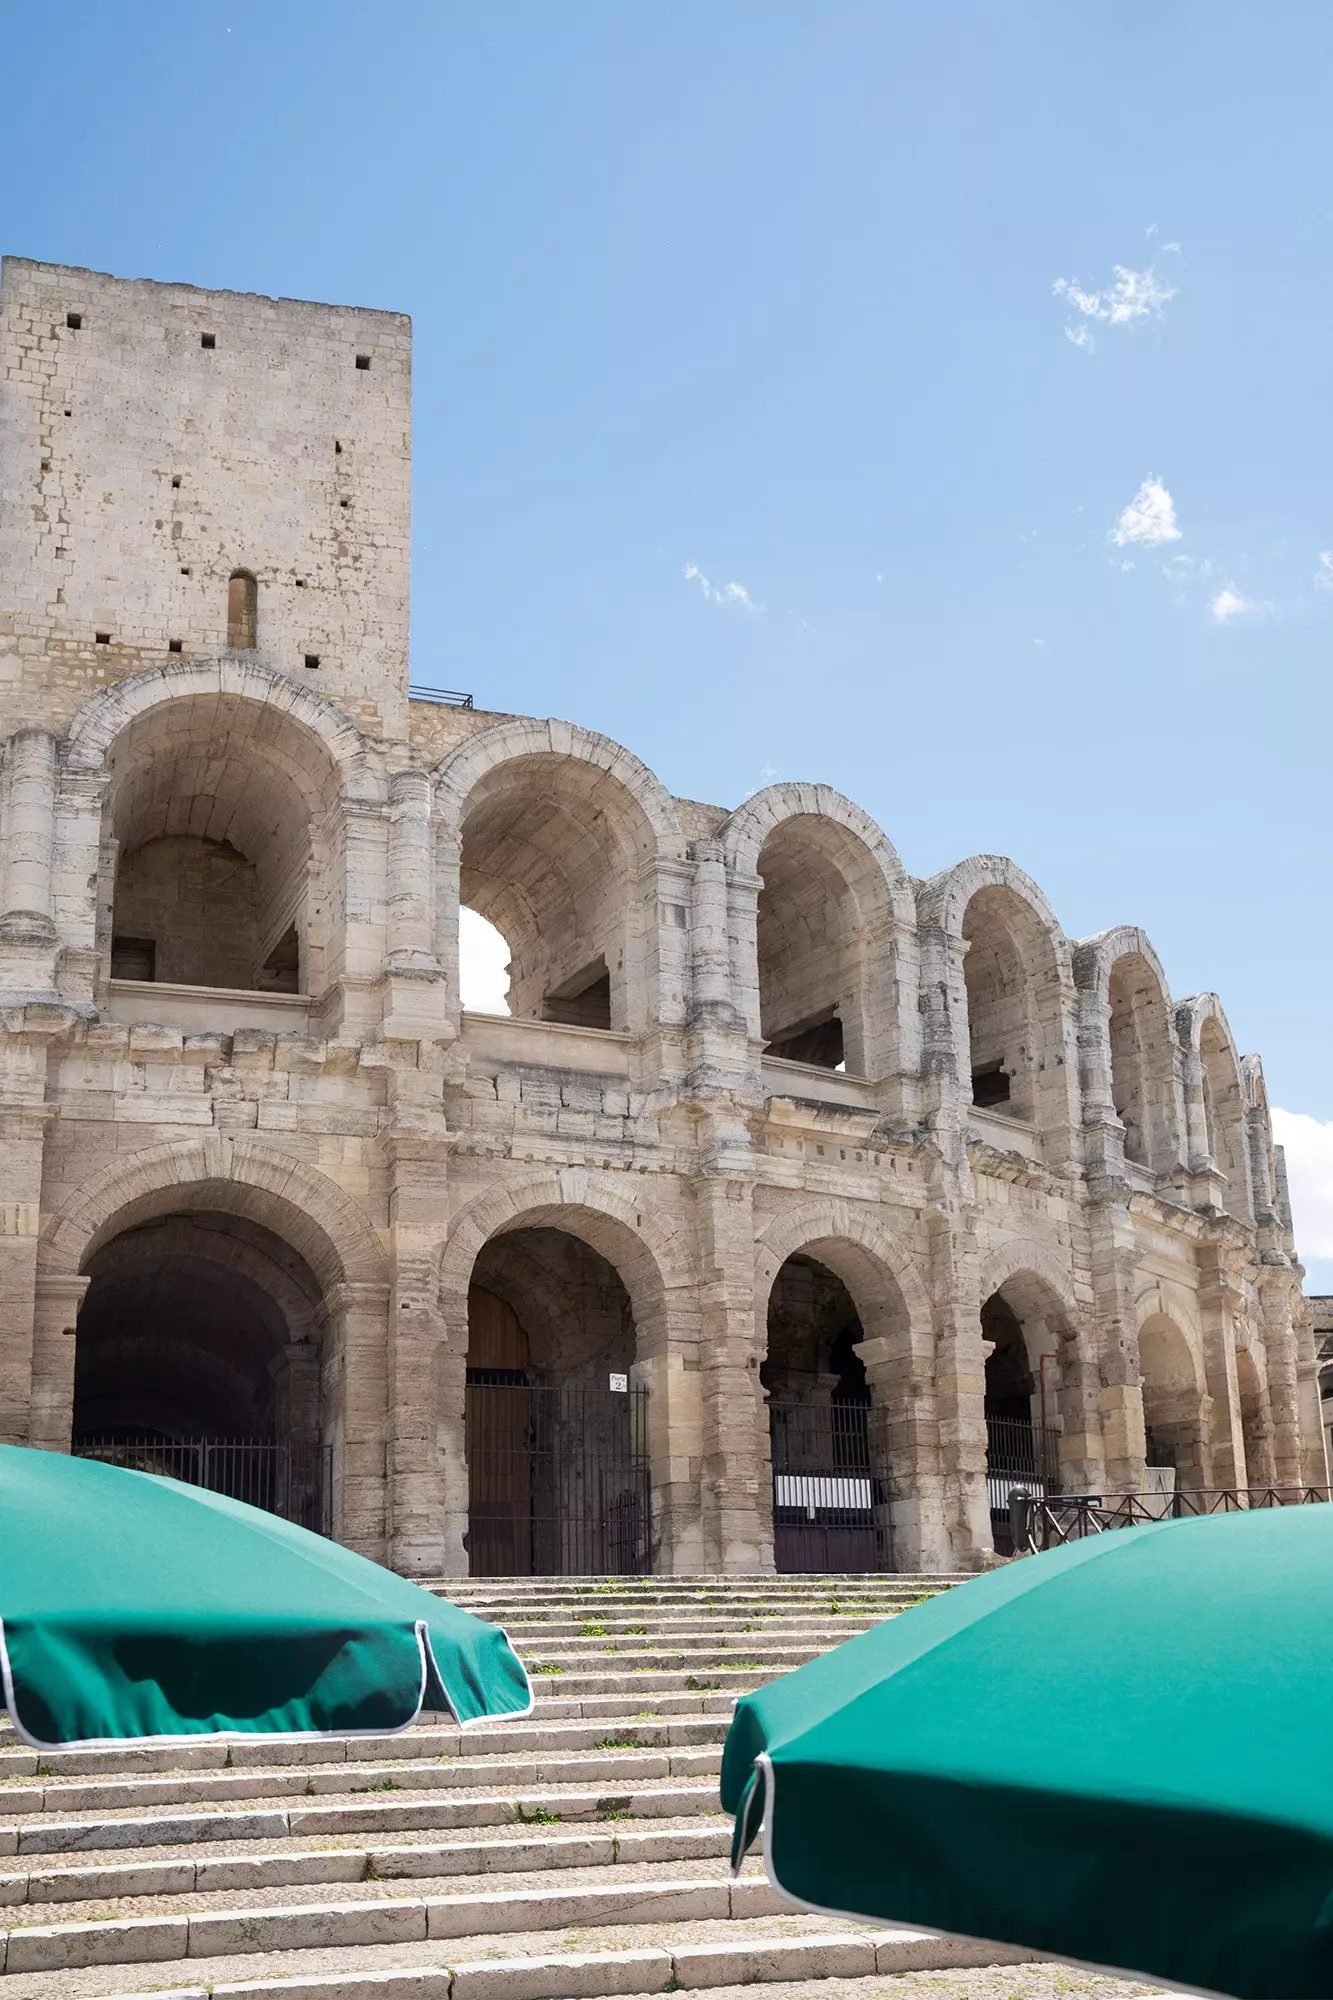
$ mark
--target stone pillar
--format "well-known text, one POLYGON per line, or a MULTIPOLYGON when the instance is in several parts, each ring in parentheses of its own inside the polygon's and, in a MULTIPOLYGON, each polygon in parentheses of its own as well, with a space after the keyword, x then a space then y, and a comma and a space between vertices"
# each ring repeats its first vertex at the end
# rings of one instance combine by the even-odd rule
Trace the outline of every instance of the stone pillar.
POLYGON ((771 1478, 765 1407, 758 1376, 766 1334, 756 1323, 754 1292, 755 1229, 751 1182, 738 1178, 706 1176, 694 1183, 701 1275, 699 1287, 702 1443, 702 1527, 704 1567, 712 1573, 772 1571, 771 1478))
POLYGON ((940 925, 926 923, 920 928, 923 1104, 927 1125, 948 1167, 966 1169, 967 1118, 971 1103, 970 1051, 966 1045, 964 959, 967 947, 963 940, 951 937, 940 925))
POLYGON ((31 1397, 28 1433, 25 1441, 38 1448, 68 1453, 72 1442, 77 1317, 90 1282, 86 1276, 61 1276, 38 1277, 33 1294, 31 1349, 31 1397))
POLYGON ((690 916, 691 974, 693 997, 690 1013, 691 1023, 706 1020, 727 1029, 744 1026, 744 1018, 734 1004, 732 990, 732 956, 728 919, 729 893, 722 844, 716 841, 704 840, 693 842, 694 868, 690 916))
POLYGON ((1128 1185, 1110 1178, 1092 1185, 1087 1217, 1091 1256, 1092 1310, 1098 1409, 1096 1425, 1090 1424, 1078 1464, 1067 1467, 1067 1475, 1077 1478, 1083 1492, 1139 1492, 1143 1481, 1146 1447, 1136 1313, 1137 1253, 1133 1221, 1127 1205, 1128 1185))
MULTIPOLYGON (((1236 1360, 1235 1324, 1244 1317, 1246 1308, 1241 1247, 1230 1239, 1228 1224, 1222 1224, 1203 1239, 1199 1246, 1200 1283, 1199 1302, 1202 1320, 1206 1385, 1210 1412, 1206 1430, 1207 1458, 1206 1483, 1223 1489, 1245 1485, 1245 1461, 1236 1360)), ((1279 1422, 1275 1405, 1275 1425, 1279 1422)))
POLYGON ((436 971, 437 965, 432 946, 431 787, 427 774, 414 770, 396 772, 389 783, 389 831, 387 865, 387 948, 391 969, 436 971))
MULTIPOLYGON (((935 1388, 937 1401, 943 1546, 932 1568, 975 1571, 994 1559, 986 1484, 985 1361, 980 1316, 980 1285, 975 1213, 969 1208, 951 1214, 937 1208, 925 1218, 930 1244, 930 1285, 935 1328, 935 1388)), ((923 1535, 923 1562, 929 1545, 923 1535)))
MULTIPOLYGON (((1293 1278, 1288 1268, 1261 1266, 1258 1275, 1259 1303, 1266 1363, 1268 1399, 1272 1431, 1272 1475, 1277 1484, 1288 1487, 1325 1483, 1322 1479, 1306 1481, 1307 1442, 1302 1417, 1298 1345, 1292 1314, 1293 1278)), ((1322 1421, 1318 1428, 1322 1443, 1322 1421)), ((1317 1365, 1313 1372, 1317 1383, 1317 1365)))
POLYGON ((35 727, 16 731, 6 745, 7 803, 5 830, 5 857, 4 914, 6 926, 19 919, 46 935, 54 935, 51 902, 51 880, 54 844, 56 738, 49 732, 35 727))
POLYGON ((390 1491, 390 1549, 392 1565, 405 1575, 458 1574, 463 1554, 460 1535, 454 1548, 446 1550, 444 1537, 446 1498, 437 1427, 436 1394, 437 1357, 447 1338, 439 1301, 438 1249, 447 1225, 449 1139, 444 1134, 398 1132, 386 1136, 384 1150, 389 1170, 390 1251, 392 1272, 388 1328, 388 1471, 390 1491))
POLYGON ((117 844, 108 830, 104 838, 103 817, 108 779, 105 775, 66 771, 61 777, 56 803, 54 864, 51 888, 52 915, 60 943, 59 984, 62 995, 76 1004, 93 1002, 103 958, 109 970, 117 844))
POLYGON ((386 1375, 388 1286, 362 1283, 338 1283, 325 1296, 320 1310, 324 1339, 321 1393, 326 1429, 324 1441, 334 1449, 334 1533, 336 1540, 382 1563, 386 1554, 386 1375))

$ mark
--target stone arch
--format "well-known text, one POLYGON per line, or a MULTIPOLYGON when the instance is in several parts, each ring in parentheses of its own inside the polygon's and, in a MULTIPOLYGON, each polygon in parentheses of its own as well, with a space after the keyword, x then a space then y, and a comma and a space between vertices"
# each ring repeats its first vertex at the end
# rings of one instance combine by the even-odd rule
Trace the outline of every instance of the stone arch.
POLYGON ((278 1150, 227 1135, 213 1134, 200 1140, 178 1141, 132 1153, 101 1169, 72 1191, 45 1226, 39 1246, 38 1275, 49 1278, 77 1276, 91 1255, 122 1228, 155 1215, 208 1206, 248 1217, 270 1228, 303 1257, 326 1290, 340 1284, 385 1285, 389 1272, 381 1242, 361 1207, 327 1176, 278 1150))
POLYGON ((988 1469, 996 1545, 1007 1547, 1007 1481, 1035 1478, 1048 1485, 1054 1480, 1065 1491, 1086 1491, 1096 1472, 1088 1459, 1086 1438, 1094 1423, 1099 1382, 1096 1359, 1085 1336, 1068 1265, 1050 1246, 1030 1238, 994 1242, 982 1257, 980 1287, 982 1335, 989 1348, 985 1364, 988 1469))
POLYGON ((1177 1318, 1159 1309, 1142 1318, 1137 1336, 1148 1466, 1174 1466, 1178 1489, 1206 1489, 1211 1483, 1211 1455, 1208 1442, 1209 1408, 1200 1358, 1177 1318))
POLYGON ((1251 1347, 1238 1346, 1236 1353, 1237 1390, 1245 1462, 1244 1481, 1249 1488, 1265 1488, 1273 1486, 1276 1481, 1272 1411, 1265 1374, 1251 1347))
POLYGON ((1084 1052, 1084 1117, 1099 1116, 1109 1081, 1110 1105, 1123 1126, 1125 1157, 1158 1173, 1180 1164, 1185 1152, 1171 1023, 1172 1004, 1164 970, 1143 930, 1122 925, 1078 944, 1073 955, 1075 984, 1091 1004, 1090 1032, 1097 1044, 1084 1052))
POLYGON ((756 793, 732 814, 718 837, 737 894, 758 881, 755 922, 733 923, 733 987, 746 997, 750 1034, 767 1041, 770 1054, 877 1078, 915 1063, 917 1038, 915 991, 918 981, 913 897, 897 854, 870 815, 826 785, 785 782, 756 793))
POLYGON ((100 772, 111 745, 135 719, 159 706, 193 696, 216 697, 229 696, 266 706, 276 714, 288 715, 321 741, 330 760, 344 776, 344 785, 361 797, 375 797, 377 787, 365 767, 366 745, 354 722, 330 701, 259 660, 243 661, 222 657, 214 659, 196 659, 154 668, 111 685, 95 694, 76 715, 65 738, 65 766, 73 772, 100 772))
POLYGON ((684 864, 684 845, 675 803, 641 761, 605 737, 563 722, 521 721, 498 725, 460 743, 435 770, 436 949, 456 1007, 459 909, 469 906, 501 932, 510 949, 508 1010, 517 1017, 638 1033, 666 1015, 682 1020, 686 926, 661 923, 659 907, 671 902, 684 918, 681 889, 663 894, 662 872, 684 864))
MULTIPOLYGON (((468 1388, 469 1289, 478 1270, 488 1290, 512 1236, 522 1278, 524 1254, 545 1272, 575 1269, 560 1260, 574 1242, 603 1298, 627 1303, 627 1316, 591 1329, 604 1367, 631 1373, 639 1387, 663 1380, 669 1345, 678 1346, 682 1315, 696 1331, 697 1302, 689 1249, 654 1213, 648 1187, 638 1201, 609 1177, 571 1168, 547 1171, 475 1196, 452 1221, 440 1262, 440 1309, 445 1338, 436 1351, 434 1394, 438 1475, 444 1497, 446 1562, 461 1567, 465 1548, 474 1573, 493 1572, 499 1551, 519 1568, 568 1569, 571 1550, 580 1552, 575 1567, 619 1568, 625 1556, 607 1521, 590 1519, 581 1475, 558 1469, 529 1453, 527 1423, 514 1418, 507 1385, 482 1382, 468 1388), (574 1476, 576 1485, 557 1507, 541 1482, 574 1476), (496 1437, 512 1432, 512 1444, 496 1457, 496 1437)), ((606 1375, 588 1371, 587 1334, 570 1376, 552 1365, 551 1336, 559 1337, 559 1313, 545 1330, 546 1372, 537 1375, 549 1420, 591 1425, 593 1437, 609 1440, 632 1418, 631 1405, 607 1391, 606 1375), (584 1392, 577 1412, 567 1405, 569 1388, 584 1392)), ((620 1497, 640 1525, 634 1531, 648 1550, 662 1539, 662 1516, 671 1512, 676 1485, 667 1410, 650 1397, 646 1414, 651 1496, 657 1527, 641 1516, 641 1499, 620 1497)), ((534 1323, 551 1319, 544 1296, 531 1299, 534 1323)), ((508 1300, 522 1319, 524 1301, 517 1291, 508 1300)))
POLYGON ((772 1453, 775 1559, 782 1568, 917 1566, 940 1558, 935 1538, 942 1527, 942 1479, 933 1404, 933 1327, 928 1295, 913 1262, 879 1221, 854 1204, 831 1198, 781 1210, 756 1236, 754 1304, 757 1340, 770 1361, 776 1313, 786 1314, 796 1302, 805 1345, 814 1344, 800 1366, 820 1369, 794 1397, 780 1379, 766 1401, 767 1419, 759 1428, 761 1463, 772 1453), (841 1464, 868 1475, 868 1510, 834 1526, 815 1518, 814 1530, 800 1521, 801 1491, 783 1507, 784 1480, 816 1478, 810 1494, 841 1464), (828 1336, 849 1308, 854 1317, 828 1353, 828 1336), (859 1386, 847 1376, 851 1359, 865 1372, 859 1386), (821 1317, 830 1305, 836 1317, 819 1334, 821 1317), (853 1344, 840 1366, 836 1348, 849 1339, 853 1344), (803 1280, 815 1290, 792 1289, 803 1280))
POLYGON ((1227 1212, 1249 1224, 1255 1219, 1247 1135, 1241 1059, 1219 998, 1209 992, 1183 1001, 1177 1008, 1177 1032, 1194 1077, 1196 1095, 1191 1133, 1191 1167, 1208 1163, 1227 1180, 1224 1202, 1227 1212))
MULTIPOLYGON (((344 892, 346 812, 380 804, 383 788, 369 768, 361 734, 332 704, 260 662, 231 656, 217 661, 190 661, 134 677, 94 697, 75 720, 66 743, 58 833, 66 880, 98 878, 98 903, 115 903, 111 939, 101 938, 102 975, 216 987, 322 993, 344 970, 350 900, 344 892), (82 795, 94 770, 104 790, 100 830, 85 809, 82 795)), ((93 942, 91 914, 71 926, 79 938, 93 942)))
POLYGON ((918 900, 920 926, 939 933, 948 962, 947 1013, 953 1024, 951 1055, 965 1100, 1047 1129, 1068 1128, 1074 1121, 1074 1088, 1077 1071, 1069 950, 1052 909, 1033 881, 1005 857, 978 855, 925 883, 918 900))

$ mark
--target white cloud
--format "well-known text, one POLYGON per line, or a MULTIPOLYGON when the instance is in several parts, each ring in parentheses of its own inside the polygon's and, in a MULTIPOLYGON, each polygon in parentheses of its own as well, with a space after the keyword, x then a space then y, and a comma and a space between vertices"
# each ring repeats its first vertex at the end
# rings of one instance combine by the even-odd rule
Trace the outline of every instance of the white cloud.
POLYGON ((461 1001, 464 1008, 477 1012, 505 1015, 509 1013, 507 998, 510 949, 502 933, 476 912, 464 906, 460 912, 459 936, 461 1001))
POLYGON ((1066 337, 1076 346, 1091 352, 1095 344, 1089 322, 1131 328, 1147 320, 1160 319, 1168 302, 1177 295, 1177 289, 1160 280, 1151 267, 1140 272, 1116 264, 1112 283, 1101 289, 1091 290, 1074 280, 1059 277, 1053 284, 1053 295, 1063 298, 1080 318, 1066 324, 1066 337))
POLYGON ((1307 1114, 1293 1113, 1274 1107, 1271 1116, 1274 1138, 1284 1148, 1297 1249, 1304 1256, 1333 1259, 1333 1123, 1324 1123, 1307 1114))
POLYGON ((1210 608, 1214 621, 1225 624, 1235 617, 1272 611, 1272 604, 1266 601, 1256 601, 1247 599, 1230 584, 1226 584, 1211 601, 1210 608))
POLYGON ((719 606, 739 606, 754 613, 764 609, 753 601, 746 587, 734 581, 718 586, 713 585, 695 563, 688 563, 683 570, 684 580, 697 582, 706 600, 719 606))
POLYGON ((1319 566, 1313 578, 1317 588, 1325 590, 1333 589, 1333 549, 1319 552, 1319 566))
POLYGON ((1124 509, 1109 534, 1109 539, 1117 546, 1140 544, 1153 547, 1181 539, 1181 531, 1177 525, 1172 497, 1160 480, 1151 476, 1144 480, 1134 497, 1124 509))

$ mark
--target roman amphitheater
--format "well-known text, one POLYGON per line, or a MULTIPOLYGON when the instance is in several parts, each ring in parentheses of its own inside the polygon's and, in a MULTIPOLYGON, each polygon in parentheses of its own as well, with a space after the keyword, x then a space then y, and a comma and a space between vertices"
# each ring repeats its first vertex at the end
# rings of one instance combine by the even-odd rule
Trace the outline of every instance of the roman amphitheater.
POLYGON ((1316 1362, 1259 1058, 1239 1053, 1214 994, 1175 1000, 1148 938, 1128 925, 1076 942, 1020 867, 983 854, 918 882, 867 813, 825 782, 774 784, 731 809, 671 797, 638 756, 575 722, 499 714, 409 680, 410 325, 403 316, 134 281, 10 258, 0 287, 0 725, 4 734, 0 1218, 0 1435, 206 1476, 417 1574, 975 1569, 1002 1551, 1013 1485, 1072 1495, 1325 1485, 1316 1362), (458 924, 466 906, 500 929, 512 959, 507 1016, 462 1008, 458 924))

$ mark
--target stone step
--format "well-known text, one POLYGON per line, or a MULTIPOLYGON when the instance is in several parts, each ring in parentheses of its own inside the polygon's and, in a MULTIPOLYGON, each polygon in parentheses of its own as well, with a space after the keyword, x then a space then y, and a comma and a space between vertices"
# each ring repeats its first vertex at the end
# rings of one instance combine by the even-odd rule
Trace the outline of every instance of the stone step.
POLYGON ((764 1880, 718 1878, 582 1886, 561 1884, 535 1889, 484 1891, 436 1897, 400 1896, 378 1900, 320 1901, 288 1906, 171 1913, 96 1921, 11 1927, 0 1934, 4 1973, 43 1972, 90 1966, 129 1965, 247 1953, 404 1944, 570 1927, 717 1920, 782 1914, 791 1905, 764 1880))
POLYGON ((444 1949, 433 1943, 364 1948, 349 1968, 344 1947, 155 1962, 150 1988, 133 1991, 129 1967, 114 1984, 99 1967, 90 1973, 11 1974, 10 2000, 90 2000, 95 1993, 121 2000, 345 2000, 605 2000, 613 1996, 689 1990, 703 2000, 738 2000, 741 1989, 780 1983, 793 2000, 820 2000, 818 1981, 837 1979, 838 2000, 908 2000, 898 1982, 904 1974, 1024 1964, 1033 1956, 1006 1948, 949 1939, 903 1925, 864 1928, 815 1917, 777 1919, 738 1918, 681 1925, 653 1924, 605 1931, 597 1949, 560 1934, 471 1938, 444 1949))
POLYGON ((420 1798, 240 1812, 181 1812, 80 1820, 32 1820, 14 1828, 0 1828, 0 1854, 107 1854, 227 1842, 265 1842, 378 1834, 380 1838, 494 1826, 534 1826, 590 1820, 673 1820, 717 1812, 717 1784, 706 1778, 676 1783, 665 1770, 626 1770, 627 1765, 653 1764, 651 1758, 603 1758, 596 1769, 596 1784, 536 1784, 528 1771, 528 1788, 484 1796, 468 1793, 420 1798))
POLYGON ((731 1824, 720 1816, 708 1824, 643 1829, 608 1823, 586 1832, 568 1833, 543 1826, 516 1827, 510 1835, 399 1845, 313 1849, 240 1855, 141 1859, 33 1869, 0 1875, 0 1907, 282 1889, 303 1886, 454 1877, 726 1859, 730 1851, 731 1824))
MULTIPOLYGON (((728 1726, 726 1713, 648 1718, 647 1712, 622 1711, 607 1718, 551 1718, 541 1715, 476 1731, 433 1733, 427 1741, 410 1742, 411 1732, 370 1744, 346 1738, 283 1745, 278 1759, 262 1739, 180 1748, 13 1753, 16 1765, 24 1754, 32 1759, 31 1783, 24 1775, 7 1775, 0 1787, 0 1816, 64 1809, 71 1802, 105 1807, 156 1802, 165 1793, 192 1799, 376 1789, 482 1782, 469 1775, 472 1767, 501 1758, 547 1756, 614 1748, 683 1748, 720 1743, 728 1726), (372 1755, 386 1741, 389 1755, 372 1755), (344 1758, 319 1752, 343 1751, 344 1758)), ((649 1675, 633 1683, 639 1693, 651 1692, 649 1675)))

